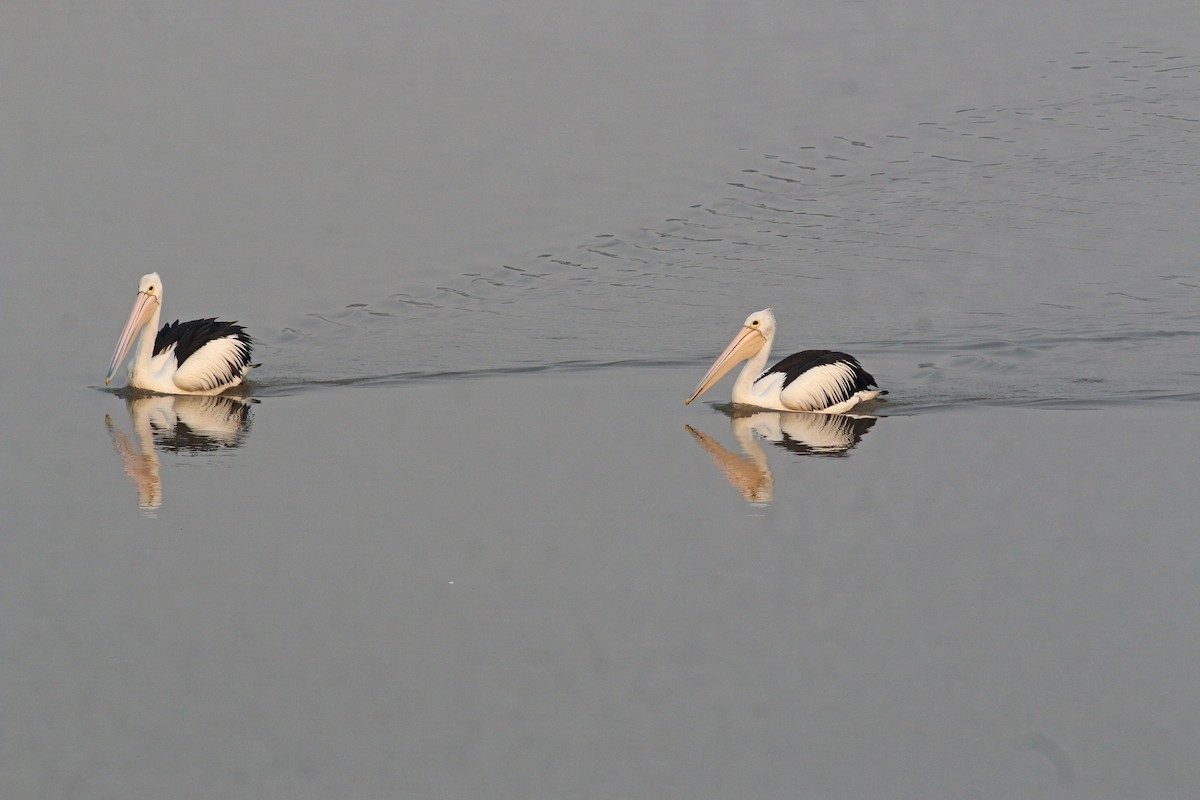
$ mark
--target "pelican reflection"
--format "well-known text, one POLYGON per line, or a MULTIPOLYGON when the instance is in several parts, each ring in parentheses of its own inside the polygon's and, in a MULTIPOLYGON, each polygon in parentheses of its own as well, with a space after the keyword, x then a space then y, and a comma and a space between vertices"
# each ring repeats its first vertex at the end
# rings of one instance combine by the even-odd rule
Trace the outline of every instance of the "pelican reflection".
POLYGON ((727 412, 730 416, 731 430, 741 450, 740 454, 729 451, 714 438, 688 425, 684 426, 702 445, 733 487, 749 502, 768 503, 773 500, 774 480, 765 450, 759 441, 766 441, 799 455, 816 456, 841 456, 854 447, 875 423, 877 417, 740 409, 732 406, 727 412))
POLYGON ((131 438, 106 415, 105 424, 112 437, 114 448, 121 457, 124 469, 137 489, 139 507, 148 512, 161 507, 163 498, 158 451, 177 453, 204 453, 240 447, 248 434, 252 418, 250 402, 227 396, 152 395, 127 398, 126 403, 130 416, 133 434, 131 438))

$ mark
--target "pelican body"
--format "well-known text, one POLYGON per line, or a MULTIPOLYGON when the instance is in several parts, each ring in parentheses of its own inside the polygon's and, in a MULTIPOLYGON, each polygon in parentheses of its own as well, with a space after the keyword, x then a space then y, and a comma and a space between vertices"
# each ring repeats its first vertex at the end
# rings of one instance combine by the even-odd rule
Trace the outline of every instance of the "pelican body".
POLYGON ((106 386, 111 382, 119 366, 136 342, 137 346, 128 370, 128 385, 136 389, 165 394, 188 395, 216 395, 242 383, 247 372, 254 366, 250 362, 253 341, 241 325, 212 318, 166 324, 159 330, 163 293, 162 280, 156 272, 142 277, 133 309, 117 343, 105 380, 106 386))
POLYGON ((863 369, 856 358, 845 353, 826 350, 806 350, 784 358, 769 369, 765 369, 776 332, 776 321, 772 310, 768 308, 750 315, 737 335, 709 369, 685 404, 689 404, 716 383, 740 362, 748 361, 733 385, 732 404, 782 411, 803 411, 835 414, 847 412, 856 406, 886 393, 876 387, 875 379, 863 369))

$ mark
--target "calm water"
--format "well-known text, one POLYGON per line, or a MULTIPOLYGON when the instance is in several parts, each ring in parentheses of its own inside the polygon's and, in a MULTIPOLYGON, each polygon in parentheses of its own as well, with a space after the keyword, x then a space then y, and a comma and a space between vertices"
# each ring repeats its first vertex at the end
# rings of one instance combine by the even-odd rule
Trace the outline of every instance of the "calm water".
POLYGON ((1142 3, 836 5, 623 3, 578 12, 545 3, 295 5, 286 17, 265 3, 24 5, 0 11, 3 302, 0 593, 0 792, 6 797, 581 797, 1192 798, 1200 788, 1200 602, 1196 433, 1200 290, 1194 239, 1200 123, 1200 17, 1190 3, 1142 3), (217 314, 245 322, 258 339, 256 383, 240 399, 136 398, 101 388, 102 375, 141 273, 163 272, 167 320, 217 314), (748 312, 771 305, 780 317, 779 348, 834 347, 854 352, 891 393, 872 419, 729 413, 728 380, 688 409, 681 402, 748 312))

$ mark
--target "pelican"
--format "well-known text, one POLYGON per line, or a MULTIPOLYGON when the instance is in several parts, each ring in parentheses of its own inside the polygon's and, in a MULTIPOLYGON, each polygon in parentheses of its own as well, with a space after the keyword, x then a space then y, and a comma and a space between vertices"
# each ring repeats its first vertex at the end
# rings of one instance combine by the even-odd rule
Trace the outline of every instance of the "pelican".
POLYGON ((133 309, 117 343, 105 380, 107 386, 137 339, 138 345, 128 371, 128 384, 133 388, 165 394, 188 395, 216 395, 242 383, 246 374, 254 365, 250 364, 252 341, 242 326, 213 318, 170 323, 158 330, 163 296, 162 280, 156 272, 142 277, 133 309))
POLYGON ((769 308, 750 315, 739 332, 702 378, 695 391, 685 404, 689 404, 718 381, 741 361, 749 359, 733 386, 732 401, 735 406, 747 406, 780 411, 802 411, 835 414, 845 413, 859 404, 887 393, 876 388, 875 380, 852 355, 826 350, 806 350, 786 357, 764 372, 777 329, 773 310, 769 308))

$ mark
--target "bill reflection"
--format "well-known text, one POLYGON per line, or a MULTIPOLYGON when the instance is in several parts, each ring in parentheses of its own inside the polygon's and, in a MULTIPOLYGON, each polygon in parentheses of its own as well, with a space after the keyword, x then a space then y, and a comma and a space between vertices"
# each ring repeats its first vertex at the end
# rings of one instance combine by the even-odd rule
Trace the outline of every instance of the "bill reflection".
POLYGON ((252 421, 251 402, 226 396, 198 396, 154 395, 127 398, 126 403, 132 425, 132 438, 114 423, 110 415, 106 415, 105 422, 125 471, 137 489, 139 508, 150 513, 161 507, 164 498, 160 474, 159 451, 171 453, 199 454, 240 447, 247 437, 252 421))

